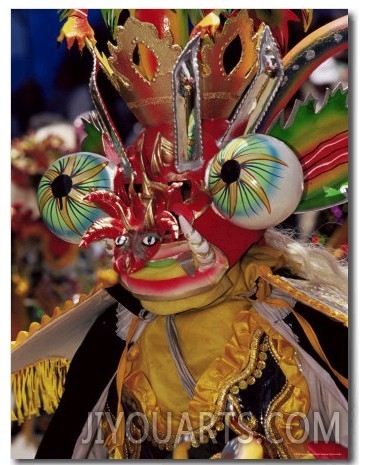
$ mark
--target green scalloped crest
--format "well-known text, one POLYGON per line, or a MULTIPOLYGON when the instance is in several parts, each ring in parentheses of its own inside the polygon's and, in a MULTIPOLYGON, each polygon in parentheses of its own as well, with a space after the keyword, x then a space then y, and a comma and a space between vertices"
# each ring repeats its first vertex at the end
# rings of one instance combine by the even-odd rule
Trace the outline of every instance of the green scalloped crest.
POLYGON ((346 202, 347 198, 345 192, 348 182, 348 115, 347 90, 339 86, 333 92, 328 92, 321 107, 316 109, 316 102, 311 96, 303 102, 297 100, 286 124, 279 117, 270 130, 268 134, 286 143, 296 153, 303 167, 304 179, 304 191, 302 199, 295 211, 300 212, 326 208, 346 202))

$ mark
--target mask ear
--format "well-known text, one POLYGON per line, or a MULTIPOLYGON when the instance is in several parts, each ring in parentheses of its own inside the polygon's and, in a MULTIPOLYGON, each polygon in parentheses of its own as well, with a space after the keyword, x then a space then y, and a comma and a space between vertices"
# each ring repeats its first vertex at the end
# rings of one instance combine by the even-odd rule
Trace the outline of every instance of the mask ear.
POLYGON ((332 91, 328 90, 321 106, 318 110, 315 100, 308 96, 304 102, 296 101, 291 114, 285 124, 282 119, 278 119, 270 130, 270 135, 279 139, 289 146, 293 147, 303 169, 304 181, 304 193, 295 213, 303 213, 308 211, 319 210, 348 202, 348 102, 348 91, 339 86, 332 91))
POLYGON ((244 137, 239 137, 231 141, 218 152, 207 169, 206 182, 215 207, 219 213, 238 226, 249 229, 265 229, 275 226, 283 221, 294 212, 301 198, 303 191, 303 178, 302 167, 293 151, 284 143, 270 136, 257 134, 244 137))
POLYGON ((108 215, 95 204, 84 200, 84 196, 91 191, 102 189, 113 190, 113 182, 115 167, 108 159, 102 156, 86 152, 78 152, 60 158, 53 163, 44 174, 38 186, 37 197, 39 209, 46 226, 56 235, 67 242, 78 244, 84 232, 90 227, 93 222, 108 215))

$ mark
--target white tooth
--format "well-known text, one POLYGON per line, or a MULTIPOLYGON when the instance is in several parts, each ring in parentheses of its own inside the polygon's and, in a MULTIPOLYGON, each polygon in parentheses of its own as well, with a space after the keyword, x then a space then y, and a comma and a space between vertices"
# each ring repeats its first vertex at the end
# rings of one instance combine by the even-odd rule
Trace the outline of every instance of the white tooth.
POLYGON ((204 270, 210 268, 215 262, 215 255, 213 249, 211 249, 211 251, 209 255, 203 258, 204 257, 199 257, 197 254, 196 256, 199 263, 199 268, 200 270, 204 270))
POLYGON ((199 269, 207 269, 214 265, 215 263, 215 255, 214 251, 212 247, 210 247, 210 252, 203 257, 202 257, 198 254, 196 254, 196 257, 199 264, 199 269))
POLYGON ((186 235, 186 237, 190 244, 194 245, 195 246, 200 246, 203 240, 201 235, 195 230, 193 230, 191 234, 186 235))
POLYGON ((209 243, 202 237, 198 231, 194 230, 188 221, 183 216, 179 216, 179 221, 181 229, 186 238, 191 250, 194 253, 199 264, 199 269, 206 269, 212 266, 215 262, 215 254, 213 249, 209 243))
POLYGON ((211 247, 207 240, 201 239, 203 240, 199 243, 201 244, 194 244, 194 250, 196 254, 203 255, 203 256, 207 254, 208 254, 211 249, 211 247))
POLYGON ((215 256, 214 251, 212 247, 210 247, 208 251, 205 253, 196 253, 196 257, 198 258, 200 263, 205 263, 205 264, 209 263, 213 260, 215 256))
POLYGON ((179 219, 179 223, 182 231, 186 238, 188 238, 194 230, 193 229, 189 222, 188 222, 184 216, 180 215, 178 219, 179 219))

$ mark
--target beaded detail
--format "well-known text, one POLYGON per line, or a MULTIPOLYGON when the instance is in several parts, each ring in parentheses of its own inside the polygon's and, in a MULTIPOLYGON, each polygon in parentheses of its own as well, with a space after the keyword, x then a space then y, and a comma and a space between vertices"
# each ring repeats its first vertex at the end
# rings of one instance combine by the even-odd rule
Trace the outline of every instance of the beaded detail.
MULTIPOLYGON (((206 444, 227 426, 239 434, 248 429, 253 431, 257 428, 258 420, 255 416, 247 413, 243 414, 238 395, 241 390, 249 389, 255 384, 257 379, 261 378, 266 365, 267 353, 270 347, 268 338, 262 330, 258 329, 254 332, 250 346, 250 356, 246 368, 235 376, 226 381, 220 390, 214 412, 209 416, 202 426, 196 428, 191 431, 188 438, 172 433, 166 439, 166 433, 159 431, 154 431, 149 418, 148 421, 148 430, 146 438, 152 445, 162 450, 172 451, 177 444, 183 439, 190 440, 192 448, 197 448, 202 444, 206 444), (238 425, 238 417, 244 426, 238 425)), ((129 410, 136 412, 142 412, 141 407, 133 395, 124 386, 123 391, 123 401, 129 410)), ((128 437, 126 437, 125 446, 124 448, 128 458, 136 458, 128 444, 128 437)), ((134 425, 139 429, 142 436, 147 433, 143 430, 147 425, 147 421, 134 425)), ((136 416, 136 421, 140 418, 136 416)))

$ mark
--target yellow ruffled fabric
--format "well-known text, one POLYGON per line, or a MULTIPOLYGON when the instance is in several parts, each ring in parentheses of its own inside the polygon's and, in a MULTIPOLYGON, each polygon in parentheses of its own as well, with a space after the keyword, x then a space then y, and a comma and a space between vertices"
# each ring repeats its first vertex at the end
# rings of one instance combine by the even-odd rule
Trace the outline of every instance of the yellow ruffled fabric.
MULTIPOLYGON (((222 355, 215 358, 207 367, 205 363, 207 357, 196 355, 193 361, 187 357, 186 361, 197 382, 193 400, 189 399, 178 378, 165 346, 161 352, 162 344, 149 338, 135 346, 130 354, 131 372, 125 382, 125 386, 135 397, 149 420, 150 424, 158 433, 155 440, 167 438, 170 426, 172 443, 182 427, 191 427, 194 431, 199 429, 201 412, 210 412, 215 414, 224 411, 228 393, 235 377, 247 367, 251 352, 251 341, 256 331, 264 331, 268 333, 277 351, 279 364, 292 389, 287 389, 291 396, 278 407, 279 414, 273 421, 285 446, 281 447, 283 456, 292 457, 290 452, 291 442, 286 436, 285 423, 292 412, 300 412, 306 415, 310 404, 308 387, 304 377, 296 365, 293 347, 277 333, 254 311, 243 310, 238 312, 233 322, 233 335, 225 345, 222 355), (182 412, 187 412, 186 419, 191 423, 183 422, 182 412), (169 427, 168 412, 171 412, 171 422, 169 427), (149 357, 144 356, 146 351, 150 353, 149 357)), ((304 433, 299 421, 291 421, 291 436, 298 440, 304 433)), ((216 342, 221 338, 213 337, 204 342, 206 353, 217 352, 216 342)), ((198 340, 184 338, 184 345, 190 343, 199 352, 198 340)), ((223 305, 220 309, 223 313, 228 309, 223 305)), ((304 443, 302 454, 306 453, 304 443)), ((179 326, 179 334, 184 333, 179 326)), ((164 335, 160 333, 160 340, 164 335)), ((255 389, 255 385, 248 388, 255 389)))
MULTIPOLYGON (((224 410, 229 390, 238 374, 245 370, 250 361, 251 343, 255 334, 267 333, 276 352, 277 361, 287 380, 287 386, 275 405, 281 415, 274 415, 272 421, 274 433, 282 439, 279 454, 285 458, 293 458, 290 439, 286 436, 285 423, 292 411, 307 414, 310 403, 308 386, 296 363, 294 348, 281 336, 253 309, 249 298, 242 297, 243 293, 249 295, 259 278, 259 268, 265 264, 275 270, 284 265, 285 261, 283 254, 266 247, 253 247, 240 263, 233 267, 224 278, 225 284, 203 296, 194 296, 184 300, 184 305, 192 310, 176 314, 175 320, 182 352, 189 370, 197 383, 194 394, 194 399, 190 400, 181 383, 169 351, 165 328, 165 319, 162 315, 148 325, 140 338, 128 354, 127 376, 124 385, 127 392, 132 393, 149 420, 151 433, 157 431, 156 443, 159 437, 163 440, 171 433, 171 442, 181 432, 182 427, 197 430, 200 424, 200 412, 217 413, 224 410), (206 304, 204 308, 199 307, 203 300, 206 304)), ((301 424, 293 419, 291 423, 291 437, 298 439, 304 434, 301 424)), ((263 300, 271 293, 270 287, 264 283, 259 292, 263 300)), ((303 459, 307 453, 304 442, 301 446, 295 445, 296 451, 303 459)), ((277 304, 284 307, 288 304, 279 300, 277 304)), ((174 306, 171 302, 170 313, 174 313, 174 306)), ((255 389, 255 385, 248 388, 255 389)))

